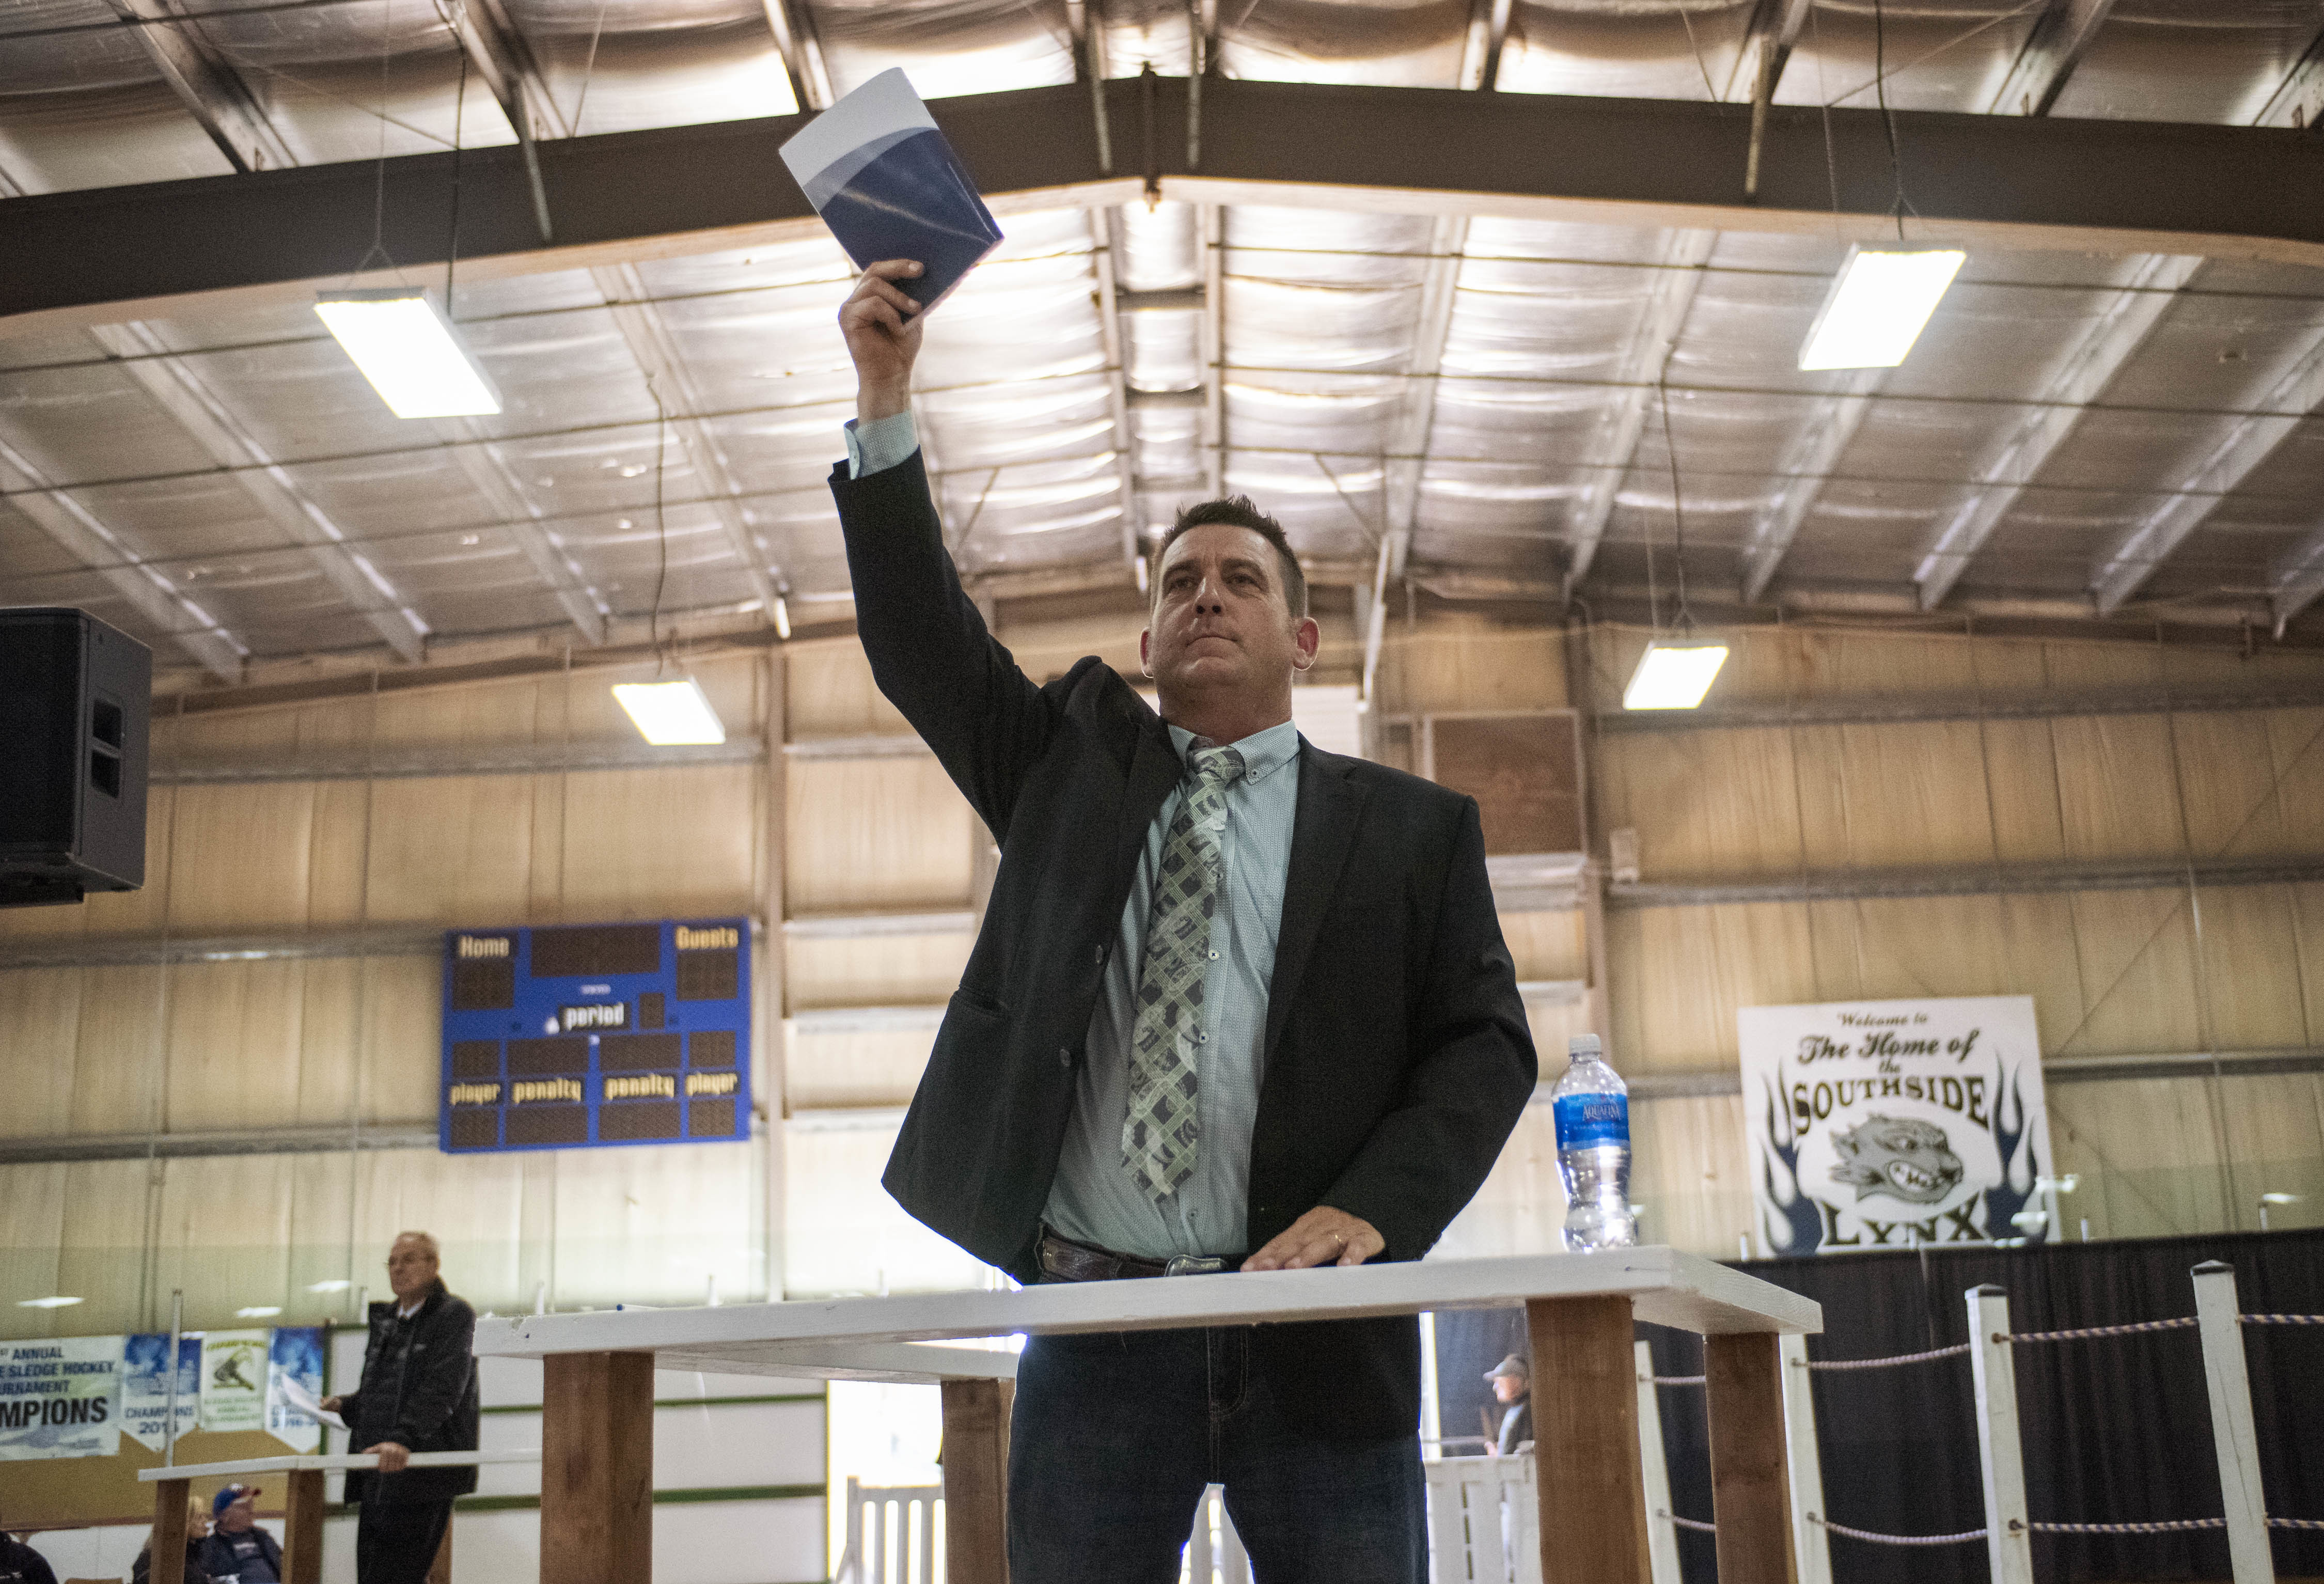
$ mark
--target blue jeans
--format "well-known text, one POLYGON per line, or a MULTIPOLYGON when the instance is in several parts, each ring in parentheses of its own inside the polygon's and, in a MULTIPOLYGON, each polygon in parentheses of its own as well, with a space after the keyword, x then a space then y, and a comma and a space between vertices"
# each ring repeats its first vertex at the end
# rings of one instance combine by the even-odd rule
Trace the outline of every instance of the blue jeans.
POLYGON ((1009 1476, 1009 1543, 1011 1584, 1173 1584, 1204 1487, 1219 1483, 1259 1584, 1425 1584, 1425 1497, 1416 1434, 1363 1443, 1304 1438, 1286 1423, 1251 1357, 1249 1327, 1031 1338, 1020 1358, 1011 1423, 1009 1476))

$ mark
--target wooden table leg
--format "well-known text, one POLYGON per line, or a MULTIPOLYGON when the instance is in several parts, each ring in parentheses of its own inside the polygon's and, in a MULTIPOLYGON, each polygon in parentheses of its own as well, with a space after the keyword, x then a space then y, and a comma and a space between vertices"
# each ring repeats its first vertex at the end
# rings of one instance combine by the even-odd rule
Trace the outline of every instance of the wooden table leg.
POLYGON ((647 1352, 549 1355, 545 1360, 540 1527, 540 1578, 562 1584, 643 1584, 651 1578, 653 1357, 647 1352))
POLYGON ((189 1479, 165 1479, 155 1482, 154 1519, 151 1543, 149 1584, 189 1584, 184 1578, 184 1561, 188 1534, 189 1485, 189 1479))
POLYGON ((1784 1435, 1779 1338, 1771 1332, 1706 1337, 1705 1345, 1709 1428, 1718 1575, 1720 1584, 1796 1584, 1796 1567, 1790 1526, 1790 1493, 1784 1435))
POLYGON ((282 1584, 321 1584, 325 1495, 325 1474, 319 1470, 293 1470, 286 1476, 288 1490, 283 1552, 282 1584))
POLYGON ((1530 1301, 1526 1306, 1534 1363, 1532 1387, 1543 1584, 1649 1584, 1650 1571, 1638 1432, 1632 1307, 1629 1298, 1615 1295, 1530 1301))
POLYGON ((1014 1383, 988 1379, 956 1379, 941 1383, 943 1418, 943 1480, 945 1506, 946 1568, 949 1584, 1007 1584, 1006 1496, 1010 1422, 1014 1383))

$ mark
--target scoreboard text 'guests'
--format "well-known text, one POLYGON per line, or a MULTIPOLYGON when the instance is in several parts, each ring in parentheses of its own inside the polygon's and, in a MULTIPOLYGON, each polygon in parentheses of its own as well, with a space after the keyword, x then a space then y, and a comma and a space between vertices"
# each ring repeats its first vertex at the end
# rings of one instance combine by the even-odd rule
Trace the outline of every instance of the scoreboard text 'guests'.
POLYGON ((750 1134, 749 923, 740 918, 447 932, 445 938, 443 1045, 439 1147, 449 1153, 746 1139, 750 1134))

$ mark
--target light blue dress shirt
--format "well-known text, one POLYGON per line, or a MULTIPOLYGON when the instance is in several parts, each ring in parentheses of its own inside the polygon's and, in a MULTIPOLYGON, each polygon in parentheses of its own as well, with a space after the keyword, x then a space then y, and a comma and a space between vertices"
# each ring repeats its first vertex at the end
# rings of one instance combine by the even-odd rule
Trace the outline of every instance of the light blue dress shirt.
MULTIPOLYGON (((1231 745, 1243 754, 1244 774, 1226 787, 1226 824, 1221 838, 1222 889, 1211 926, 1211 964, 1204 979, 1204 1040, 1197 1047, 1197 1105, 1200 1130, 1194 1171, 1158 1205, 1142 1190, 1124 1163, 1121 1143, 1137 986, 1151 910, 1154 882, 1170 826, 1184 799, 1185 784, 1173 790, 1150 824, 1103 977, 1045 1219, 1061 1236, 1114 1251, 1149 1258, 1246 1254, 1250 1149, 1261 1084, 1265 1028, 1296 809, 1300 737, 1288 721, 1231 745)), ((1193 735, 1173 725, 1169 736, 1183 760, 1193 735)))
MULTIPOLYGON (((1193 1173, 1159 1205, 1146 1194, 1125 1165, 1121 1145, 1136 993, 1157 870, 1170 826, 1184 799, 1184 780, 1166 799, 1148 829, 1093 1015, 1074 1099, 1044 1219, 1054 1230, 1076 1241, 1144 1258, 1243 1255, 1246 1248, 1250 1151, 1261 1084, 1266 1021, 1296 811, 1301 737, 1287 721, 1230 745, 1243 755, 1244 773, 1226 788, 1226 824, 1221 836, 1222 892, 1212 923, 1210 967, 1204 979, 1204 1034, 1197 1059, 1198 1147, 1193 1173)), ((851 478, 879 472, 906 460, 918 446, 912 416, 907 412, 845 428, 851 478)), ((1167 729, 1182 763, 1194 734, 1174 725, 1167 729)))

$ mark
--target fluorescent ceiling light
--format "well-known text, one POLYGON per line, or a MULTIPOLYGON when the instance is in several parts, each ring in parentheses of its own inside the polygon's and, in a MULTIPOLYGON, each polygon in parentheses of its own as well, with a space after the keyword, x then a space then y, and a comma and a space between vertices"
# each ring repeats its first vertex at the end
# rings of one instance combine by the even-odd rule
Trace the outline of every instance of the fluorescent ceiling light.
POLYGON ((457 330, 423 290, 396 288, 330 292, 318 299, 315 311, 395 415, 403 419, 495 414, 502 410, 501 394, 468 349, 457 330))
POLYGON ((269 1318, 280 1315, 283 1312, 281 1306, 251 1306, 236 1310, 236 1317, 244 1319, 269 1318))
POLYGON ((343 1279, 334 1279, 317 1282, 309 1285, 307 1291, 313 1293, 336 1293, 349 1290, 354 1285, 351 1281, 343 1279))
POLYGON ((726 741, 722 723, 695 679, 689 677, 657 684, 616 684, 611 689, 649 744, 659 746, 718 744, 726 741))
POLYGON ((17 1307, 55 1309, 80 1304, 84 1300, 78 1296, 51 1295, 18 1302, 17 1307))
MULTIPOLYGON (((2261 1194, 2262 1202, 2268 1204, 2279 1206, 2300 1202, 2301 1196, 2297 1194, 2277 1192, 2271 1192, 2261 1194)), ((53 1303, 53 1299, 40 1302, 53 1303)), ((70 1300, 68 1302, 78 1302, 78 1300, 70 1300)))
POLYGON ((1967 256, 1960 251, 1872 251, 1857 248, 1848 257, 1803 345, 1797 364, 1801 371, 1892 367, 1903 362, 1967 256))
POLYGON ((1727 645, 1676 644, 1657 640, 1651 642, 1627 685, 1622 702, 1626 710, 1690 709, 1698 706, 1729 652, 1727 645))

